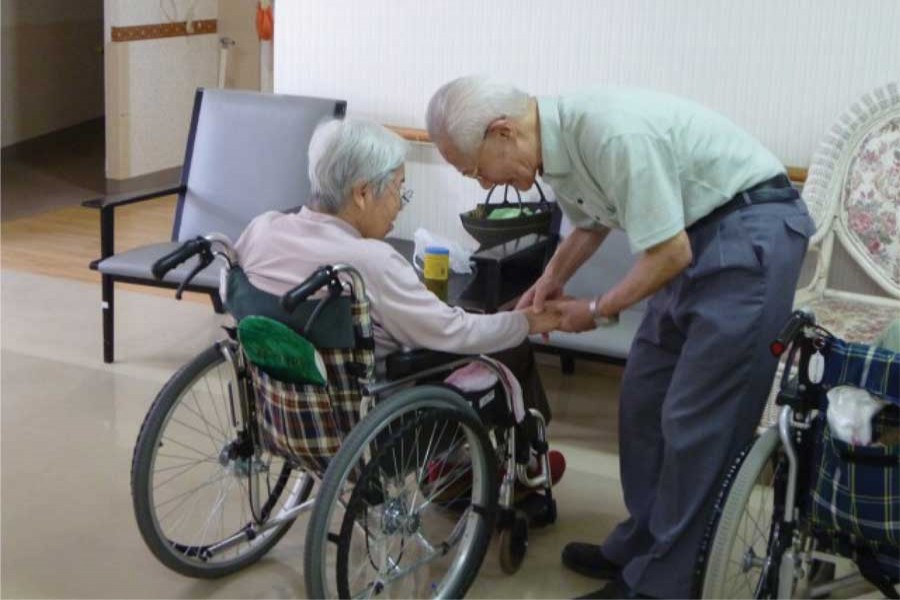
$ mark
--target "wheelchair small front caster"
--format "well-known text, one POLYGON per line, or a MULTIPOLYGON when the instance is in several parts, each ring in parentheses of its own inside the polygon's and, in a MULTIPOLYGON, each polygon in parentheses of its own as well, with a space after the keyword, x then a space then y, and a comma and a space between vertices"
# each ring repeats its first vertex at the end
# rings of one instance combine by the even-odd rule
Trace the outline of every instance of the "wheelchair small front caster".
POLYGON ((502 529, 499 540, 500 546, 500 566, 504 573, 513 574, 518 571, 527 552, 528 542, 528 516, 523 512, 517 510, 511 523, 502 529))
POLYGON ((515 506, 527 516, 531 527, 540 528, 554 523, 557 519, 557 509, 555 499, 547 492, 541 493, 535 492, 524 499, 515 506))
POLYGON ((557 507, 556 500, 549 495, 544 498, 544 511, 534 518, 535 524, 540 524, 541 526, 548 525, 555 523, 557 519, 557 507))

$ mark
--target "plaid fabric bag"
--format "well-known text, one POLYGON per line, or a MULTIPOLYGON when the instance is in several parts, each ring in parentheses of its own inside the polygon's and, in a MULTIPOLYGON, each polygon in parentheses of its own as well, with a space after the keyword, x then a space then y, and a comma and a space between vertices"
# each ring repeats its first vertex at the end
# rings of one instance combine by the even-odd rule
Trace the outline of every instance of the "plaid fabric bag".
MULTIPOLYGON (((877 443, 867 446, 853 446, 834 437, 825 422, 822 428, 822 441, 817 453, 816 481, 812 492, 811 521, 817 528, 830 532, 848 534, 861 541, 880 546, 900 547, 900 442, 886 445, 877 443)), ((898 428, 898 411, 896 405, 883 409, 876 418, 875 431, 884 436, 887 430, 898 428)))
POLYGON ((339 449, 343 439, 358 422, 360 405, 366 399, 363 387, 373 379, 375 365, 373 332, 368 300, 350 304, 356 344, 353 348, 320 350, 328 376, 326 385, 294 384, 276 380, 251 364, 250 371, 263 442, 268 450, 318 473, 324 472, 330 459, 339 449))
POLYGON ((855 385, 890 403, 873 418, 873 443, 867 446, 856 446, 843 442, 832 435, 824 413, 817 419, 816 429, 821 432, 816 451, 814 482, 809 508, 811 521, 816 530, 834 538, 849 539, 855 544, 870 548, 887 573, 895 573, 900 578, 900 446, 900 354, 882 348, 830 339, 825 349, 825 370, 822 384, 825 390, 841 385, 855 385))

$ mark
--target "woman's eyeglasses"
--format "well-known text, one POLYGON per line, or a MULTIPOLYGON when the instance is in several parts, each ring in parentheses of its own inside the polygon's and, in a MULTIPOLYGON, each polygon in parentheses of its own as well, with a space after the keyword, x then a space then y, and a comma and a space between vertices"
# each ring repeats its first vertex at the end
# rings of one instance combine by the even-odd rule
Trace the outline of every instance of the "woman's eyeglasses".
POLYGON ((414 191, 406 187, 404 183, 399 186, 399 196, 401 203, 401 208, 407 206, 411 201, 414 195, 414 191))

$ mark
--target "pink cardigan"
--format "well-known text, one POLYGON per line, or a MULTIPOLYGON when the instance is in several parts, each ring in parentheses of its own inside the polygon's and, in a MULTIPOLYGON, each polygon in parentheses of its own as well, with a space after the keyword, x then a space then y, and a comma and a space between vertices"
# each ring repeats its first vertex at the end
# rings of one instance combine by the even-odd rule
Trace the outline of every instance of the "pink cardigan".
POLYGON ((509 312, 487 315, 472 314, 445 304, 425 287, 410 264, 386 242, 362 238, 355 228, 342 219, 303 207, 299 213, 291 214, 268 212, 253 219, 236 244, 240 262, 252 284, 267 292, 280 295, 300 283, 316 269, 325 264, 349 263, 362 274, 371 304, 376 340, 376 354, 378 358, 401 348, 426 348, 461 354, 493 353, 520 344, 528 335, 528 322, 522 314, 509 312))

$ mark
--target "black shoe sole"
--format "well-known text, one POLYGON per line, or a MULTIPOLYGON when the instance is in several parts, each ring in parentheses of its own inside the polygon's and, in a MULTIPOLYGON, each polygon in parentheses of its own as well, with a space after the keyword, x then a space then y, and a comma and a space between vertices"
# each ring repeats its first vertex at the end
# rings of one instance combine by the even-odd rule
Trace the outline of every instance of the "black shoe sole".
POLYGON ((563 560, 563 564, 567 569, 584 576, 591 578, 603 580, 612 580, 617 578, 621 572, 621 568, 609 569, 602 569, 587 567, 581 564, 563 560))

